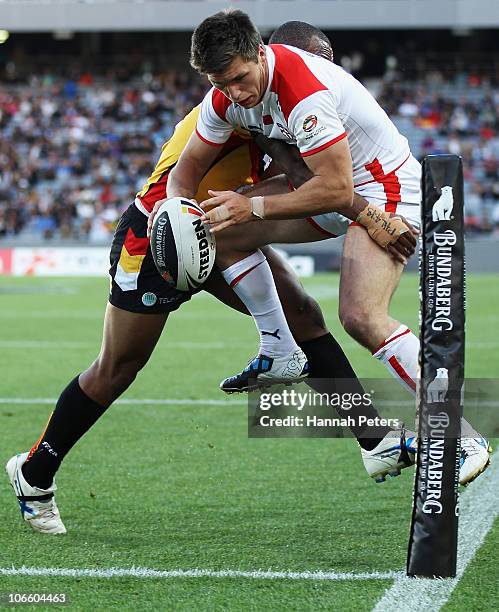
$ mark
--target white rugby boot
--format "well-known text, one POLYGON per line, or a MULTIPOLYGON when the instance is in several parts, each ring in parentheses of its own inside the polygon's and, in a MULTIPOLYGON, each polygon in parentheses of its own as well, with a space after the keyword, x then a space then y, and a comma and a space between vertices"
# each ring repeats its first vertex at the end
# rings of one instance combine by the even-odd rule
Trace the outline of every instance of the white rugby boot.
POLYGON ((62 534, 66 533, 66 529, 61 519, 60 514, 55 501, 54 493, 57 488, 54 480, 51 487, 47 489, 42 489, 29 485, 23 476, 21 468, 28 456, 27 452, 12 457, 6 464, 6 470, 11 484, 17 497, 23 519, 31 526, 33 530, 41 533, 54 534, 62 534))
POLYGON ((369 476, 377 482, 384 482, 387 475, 394 476, 398 476, 403 468, 409 467, 415 463, 417 447, 417 438, 415 433, 402 430, 393 430, 388 433, 375 448, 369 451, 361 448, 361 453, 365 468, 369 476))
POLYGON ((307 358, 304 352, 298 346, 293 352, 283 357, 271 357, 264 355, 259 355, 250 361, 244 370, 238 374, 224 380, 220 383, 220 387, 225 393, 246 392, 276 384, 288 384, 300 382, 308 376, 309 372, 309 366, 307 358))
POLYGON ((490 454, 492 450, 487 440, 481 436, 474 438, 469 438, 465 437, 461 438, 461 449, 459 482, 462 486, 466 486, 486 470, 490 463, 490 454))

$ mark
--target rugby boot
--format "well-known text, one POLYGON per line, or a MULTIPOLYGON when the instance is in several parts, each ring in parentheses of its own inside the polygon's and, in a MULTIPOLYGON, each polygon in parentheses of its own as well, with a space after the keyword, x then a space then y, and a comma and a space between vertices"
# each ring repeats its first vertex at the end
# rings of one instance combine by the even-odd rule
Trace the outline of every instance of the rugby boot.
POLYGON ((62 534, 66 533, 66 529, 61 519, 60 514, 55 501, 54 493, 57 488, 54 480, 48 489, 42 489, 29 485, 22 474, 22 467, 28 456, 27 452, 12 457, 6 464, 6 470, 11 484, 17 497, 23 519, 30 525, 33 530, 41 533, 52 534, 62 534))

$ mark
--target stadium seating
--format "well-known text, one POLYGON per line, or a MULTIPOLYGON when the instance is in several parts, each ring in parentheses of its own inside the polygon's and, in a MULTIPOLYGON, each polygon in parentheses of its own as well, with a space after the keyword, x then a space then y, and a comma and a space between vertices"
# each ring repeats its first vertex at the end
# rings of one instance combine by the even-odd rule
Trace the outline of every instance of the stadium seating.
MULTIPOLYGON (((201 98, 207 85, 179 71, 131 78, 124 82, 112 73, 104 79, 83 71, 78 78, 70 79, 46 73, 42 76, 30 75, 26 84, 13 82, 0 87, 0 237, 23 240, 32 238, 81 240, 108 244, 119 215, 144 183, 164 142, 171 134, 176 124, 201 98)), ((410 143, 414 154, 419 158, 428 153, 450 152, 462 155, 465 163, 467 227, 469 231, 489 232, 499 227, 499 145, 498 128, 499 91, 482 77, 475 83, 474 76, 459 74, 446 81, 437 72, 424 79, 405 81, 399 75, 388 74, 377 86, 379 100, 410 143)))

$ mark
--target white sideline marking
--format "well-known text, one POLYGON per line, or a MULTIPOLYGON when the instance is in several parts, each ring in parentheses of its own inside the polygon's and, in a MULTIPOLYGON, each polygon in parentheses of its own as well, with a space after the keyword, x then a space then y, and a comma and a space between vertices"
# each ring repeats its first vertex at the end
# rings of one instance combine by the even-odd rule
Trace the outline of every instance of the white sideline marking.
POLYGON ((330 571, 305 571, 301 572, 287 571, 255 570, 251 571, 235 570, 210 570, 206 569, 174 570, 159 570, 139 567, 123 568, 94 569, 56 568, 41 568, 23 566, 19 568, 0 568, 0 576, 35 576, 101 578, 117 578, 122 577, 145 578, 196 578, 201 577, 224 578, 275 579, 336 581, 355 580, 392 580, 400 577, 400 572, 345 573, 330 571))
MULTIPOLYGON (((141 399, 118 399, 112 404, 133 405, 141 404, 146 405, 203 405, 201 406, 210 405, 218 406, 221 405, 247 405, 247 400, 243 400, 228 398, 222 400, 212 399, 141 399)), ((55 404, 58 400, 55 398, 0 398, 0 405, 5 404, 19 404, 36 405, 55 404)))
POLYGON ((484 541, 487 534, 491 528, 495 518, 499 513, 499 506, 497 502, 497 492, 499 484, 499 452, 492 456, 490 466, 460 497, 459 541, 457 567, 457 577, 450 579, 427 579, 409 578, 404 575, 398 577, 373 609, 373 612, 399 612, 403 610, 424 610, 439 611, 447 601, 463 575, 467 567, 484 541))

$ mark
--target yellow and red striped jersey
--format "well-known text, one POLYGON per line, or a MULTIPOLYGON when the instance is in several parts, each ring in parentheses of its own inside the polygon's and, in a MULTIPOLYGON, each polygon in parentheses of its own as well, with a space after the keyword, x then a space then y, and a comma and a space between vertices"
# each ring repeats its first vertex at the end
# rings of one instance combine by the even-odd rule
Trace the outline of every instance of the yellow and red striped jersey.
MULTIPOLYGON (((248 133, 242 130, 234 130, 226 143, 220 147, 220 151, 215 161, 204 177, 195 196, 196 200, 200 202, 208 198, 207 189, 220 190, 233 190, 242 185, 250 185, 258 182, 263 172, 263 155, 248 133)), ((196 107, 177 125, 171 138, 163 145, 161 155, 153 172, 142 189, 136 196, 147 210, 151 211, 156 201, 166 197, 166 185, 169 172, 176 164, 191 135, 195 131, 200 108, 196 107)))

